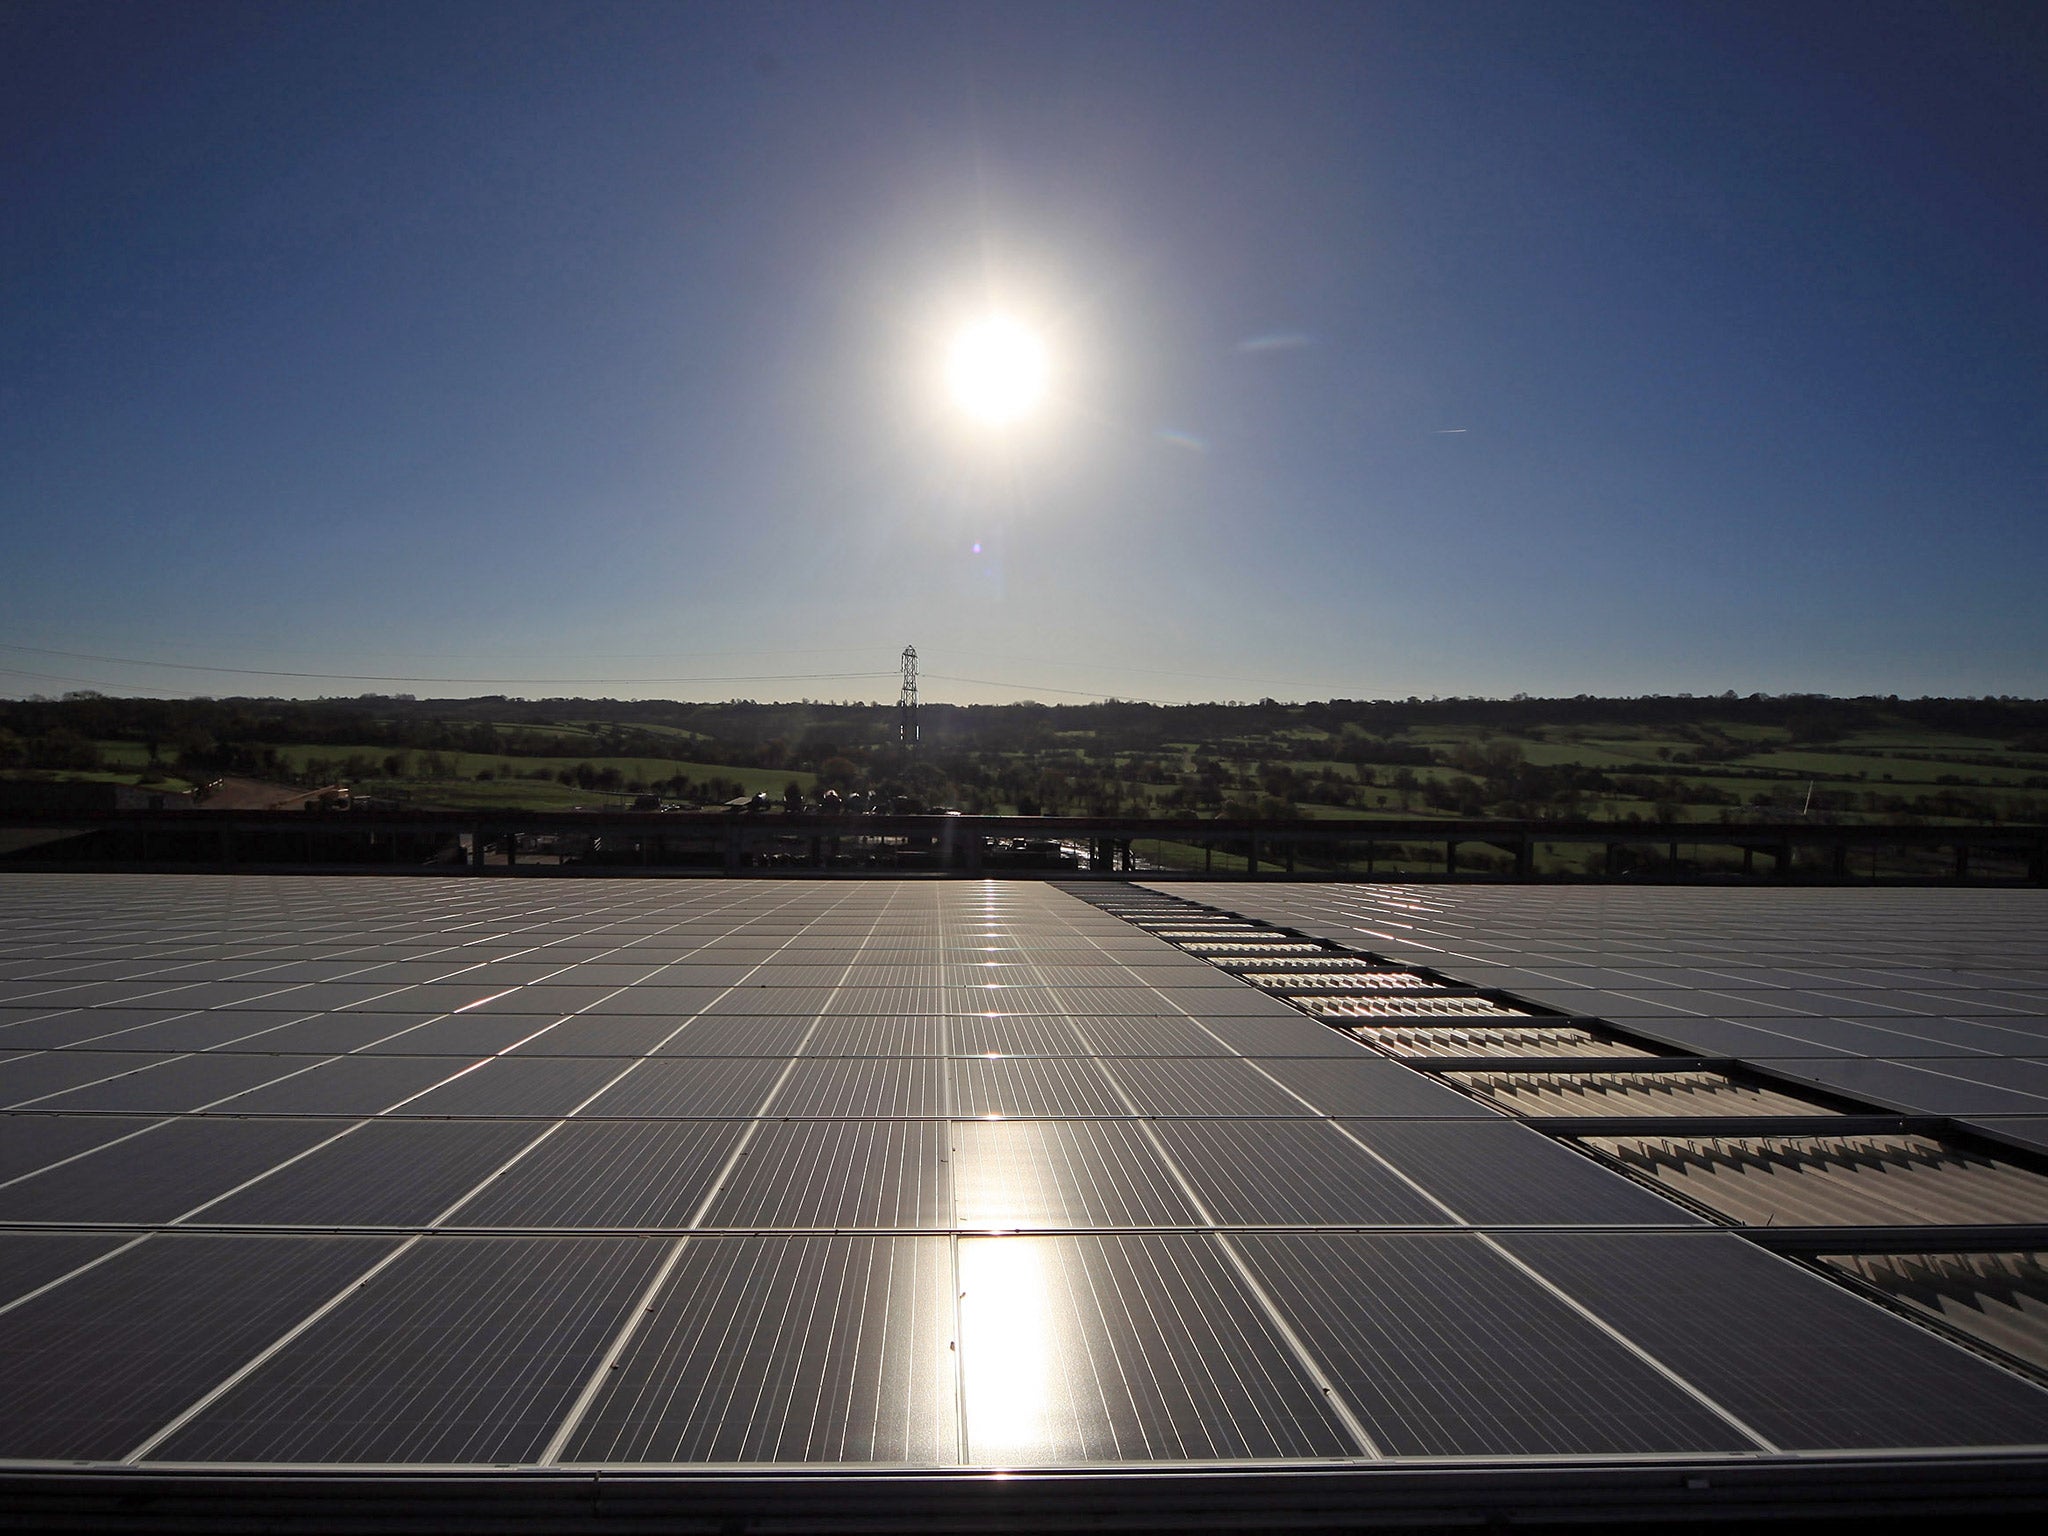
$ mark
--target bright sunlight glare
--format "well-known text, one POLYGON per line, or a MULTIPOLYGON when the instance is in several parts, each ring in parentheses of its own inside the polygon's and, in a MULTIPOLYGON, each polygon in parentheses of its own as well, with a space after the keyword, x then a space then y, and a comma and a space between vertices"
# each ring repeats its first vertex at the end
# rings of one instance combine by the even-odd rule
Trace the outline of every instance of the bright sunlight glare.
POLYGON ((1049 361, 1043 342, 1029 330, 1006 317, 994 316, 972 323, 955 337, 948 356, 947 376, 953 400, 965 413, 989 425, 1006 425, 1029 415, 1043 399, 1049 375, 1049 361))

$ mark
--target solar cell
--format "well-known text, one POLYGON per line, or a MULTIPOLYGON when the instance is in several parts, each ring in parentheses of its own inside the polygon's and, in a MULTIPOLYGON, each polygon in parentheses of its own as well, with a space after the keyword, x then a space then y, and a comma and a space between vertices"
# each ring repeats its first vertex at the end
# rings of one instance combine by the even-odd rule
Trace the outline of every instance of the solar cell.
POLYGON ((936 1016, 881 1017, 829 1016, 818 1020, 804 1049, 807 1056, 894 1056, 905 1057, 940 1054, 946 1021, 936 1016))
POLYGON ((1294 1092, 1300 1094, 1324 1114, 1348 1116, 1493 1117, 1497 1112, 1404 1066, 1358 1054, 1350 1059, 1265 1060, 1260 1065, 1294 1092))
POLYGON ((461 1056, 472 1059, 506 1050, 539 1031, 549 1030, 553 1021, 545 1015, 506 1016, 465 1013, 438 1019, 381 1039, 362 1048, 367 1055, 391 1054, 461 1056))
POLYGON ((41 1052, 0 1063, 0 1103, 11 1106, 35 1104, 86 1084, 106 1081, 176 1059, 172 1053, 120 1052, 70 1050, 41 1052))
POLYGON ((1071 1021, 1061 1017, 1017 1014, 990 1017, 957 1015, 948 1020, 948 1036, 953 1055, 1074 1056, 1086 1054, 1086 1044, 1071 1021))
POLYGON ((58 1111, 145 1112, 194 1110, 229 1099, 249 1089, 317 1066, 321 1058, 210 1054, 182 1056, 139 1071, 117 1075, 35 1101, 36 1106, 58 1111))
POLYGON ((386 1110, 471 1067, 476 1057, 386 1056, 358 1055, 323 1061, 319 1058, 275 1058, 279 1061, 296 1060, 305 1070, 289 1071, 281 1068, 271 1082, 221 1100, 217 1108, 226 1113, 371 1115, 386 1110))
POLYGON ((1245 1061, 1208 1058, 1152 1058, 1132 1057, 1105 1063, 1105 1067, 1139 1114, 1151 1115, 1226 1115, 1297 1116, 1317 1113, 1260 1070, 1245 1061))
POLYGON ((542 1057, 567 1056, 598 1056, 631 1058, 643 1055, 676 1033, 683 1020, 616 1015, 603 1016, 579 1015, 567 1019, 508 1048, 507 1054, 542 1057))
POLYGON ((1916 1311, 2040 1370, 2048 1370, 2048 1269, 2042 1252, 2019 1252, 1839 1255, 1823 1257, 1819 1262, 1883 1294, 1898 1305, 1916 1311))
POLYGON ((1084 1050, 1102 1056, 1227 1056, 1238 1054, 1207 1027, 1183 1016, 1147 1013, 1140 1008, 1122 1017, 1094 1016, 1073 1025, 1084 1050))
POLYGON ((17 1113, 0 1116, 0 1183, 10 1181, 160 1123, 155 1117, 65 1116, 36 1113, 17 1113))
POLYGON ((711 1015, 671 1022, 682 1028, 652 1052, 659 1056, 788 1056, 794 1054, 817 1022, 815 1016, 711 1015))

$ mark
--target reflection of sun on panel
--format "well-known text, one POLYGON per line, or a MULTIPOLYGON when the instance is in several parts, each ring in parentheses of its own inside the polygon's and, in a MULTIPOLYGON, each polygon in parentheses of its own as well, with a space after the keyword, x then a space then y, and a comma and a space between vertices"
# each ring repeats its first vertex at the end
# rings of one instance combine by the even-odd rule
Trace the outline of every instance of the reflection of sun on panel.
POLYGON ((1052 1453, 1052 1399, 1062 1358, 1049 1288, 1059 1277, 1048 1272, 1046 1244, 1029 1238, 967 1242, 960 1246, 962 1375, 972 1459, 1000 1463, 1047 1459, 1052 1453))

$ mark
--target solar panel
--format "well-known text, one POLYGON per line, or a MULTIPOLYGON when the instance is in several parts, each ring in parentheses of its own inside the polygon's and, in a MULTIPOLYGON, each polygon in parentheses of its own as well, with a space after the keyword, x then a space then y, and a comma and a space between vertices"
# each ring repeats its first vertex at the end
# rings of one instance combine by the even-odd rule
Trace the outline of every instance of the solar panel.
POLYGON ((602 1116, 743 1116, 757 1112, 789 1063, 771 1058, 708 1058, 646 1059, 626 1070, 627 1064, 613 1062, 600 1064, 607 1075, 626 1074, 590 1102, 584 1112, 602 1116))
POLYGON ((2048 1369, 2048 1265, 2040 1251, 1897 1254, 1823 1255, 1820 1262, 1910 1309, 2038 1369, 2048 1369))
POLYGON ((337 1127, 318 1121, 181 1119, 159 1123, 142 1134, 111 1142, 98 1150, 0 1188, 0 1221, 67 1224, 168 1222, 333 1135, 337 1127))
POLYGON ((43 1052, 16 1058, 0 1066, 0 1100, 10 1106, 36 1105, 84 1085, 110 1081, 178 1058, 171 1053, 133 1053, 69 1050, 43 1052))
POLYGON ((1357 1450, 1312 1380, 1214 1241, 1197 1235, 1141 1235, 962 1239, 959 1270, 964 1417, 969 1461, 1009 1465, 1091 1461, 1186 1461, 1216 1458, 1345 1456, 1357 1450))
POLYGON ((1350 1059, 1268 1060, 1261 1064, 1271 1075, 1327 1115, 1354 1116, 1489 1117, 1495 1112, 1396 1063, 1371 1059, 1361 1053, 1350 1059))
POLYGON ((950 1063, 955 1113, 966 1115, 1028 1115, 1063 1116, 1119 1115, 1129 1113, 1097 1063, 1083 1058, 1002 1058, 998 1060, 959 1058, 950 1063))
POLYGON ((574 1058, 551 1059, 502 1056, 488 1059, 403 1104, 402 1111, 408 1115, 515 1116, 555 1116, 572 1111, 621 1072, 628 1064, 606 1059, 574 1058))
POLYGON ((946 1240, 920 1237, 770 1237, 692 1238, 565 1450, 566 1462, 607 1464, 789 1462, 947 1464, 958 1457, 952 1274, 946 1240))
POLYGON ((336 1139, 197 1212, 195 1219, 210 1225, 268 1225, 286 1227, 416 1226, 431 1221, 539 1134, 532 1123, 506 1122, 385 1120, 356 1125, 328 1123, 323 1128, 336 1139))
POLYGON ((270 1082, 220 1100, 218 1109, 230 1113, 369 1115, 381 1112, 465 1071, 476 1063, 476 1057, 378 1056, 366 1054, 326 1060, 314 1057, 275 1059, 296 1062, 299 1071, 280 1067, 270 1082))
POLYGON ((1159 1119, 1151 1127, 1210 1218, 1219 1224, 1260 1226, 1443 1225, 1449 1221, 1442 1210, 1368 1152, 1325 1121, 1215 1120, 1159 1119))
POLYGON ((27 1113, 0 1116, 0 1183, 10 1181, 159 1123, 154 1117, 76 1116, 27 1113))
POLYGON ((952 1224, 952 1191, 948 1173, 949 1129, 944 1122, 814 1120, 761 1123, 704 1217, 706 1226, 741 1228, 942 1228, 952 1224))
POLYGON ((680 1228, 686 1226, 711 1192, 715 1178, 745 1134, 745 1124, 733 1121, 568 1121, 549 1128, 530 1128, 530 1151, 485 1183, 447 1219, 456 1227, 556 1228, 680 1228))
POLYGON ((15 1233, 0 1234, 0 1306, 10 1303, 133 1240, 124 1234, 64 1233, 15 1233))
POLYGON ((1781 1447, 1788 1449, 2023 1444, 2048 1442, 2048 1394, 1784 1261, 1730 1236, 1703 1234, 1516 1234, 1501 1240, 1512 1251, 1781 1447))
POLYGON ((217 1462, 491 1463, 536 1461, 664 1255, 664 1244, 638 1239, 536 1239, 437 1237, 423 1240, 177 1431, 152 1453, 151 1460, 217 1462))
POLYGON ((0 1316, 0 1370, 10 1387, 0 1398, 0 1442, 11 1458, 119 1460, 394 1247, 389 1239, 178 1235, 153 1237, 0 1316))
POLYGON ((1140 1128, 1128 1121, 1045 1121, 967 1121, 954 1124, 952 1159, 955 1219, 962 1229, 1002 1230, 1195 1225, 1201 1220, 1171 1172, 1140 1128))
MULTIPOLYGON (((1764 1272, 1722 1263, 1722 1245, 1763 1258, 1650 1180, 1804 1251, 1824 1226, 1879 1247, 1860 1223, 2048 1221, 2039 1175, 1945 1137, 1609 1137, 1583 1147, 1448 1086, 1428 1055, 1407 1066, 1080 898, 1032 882, 0 878, 0 974, 42 1000, 0 1011, 0 1080, 132 1109, 0 1112, 0 1350, 32 1406, 0 1405, 0 1457, 77 1454, 280 1466, 426 1464, 1045 1466, 1418 1456, 1643 1457, 1651 1480, 1703 1453, 1976 1446, 2036 1435, 2033 1387, 1990 1361, 2034 1326, 2032 1280, 1979 1254, 1830 1255, 1859 1291, 1773 1257, 1764 1272), (241 1258, 192 1260, 220 1241, 251 1244, 260 1306, 244 1305, 241 1258), (1935 1329, 1989 1324, 1979 1356, 1905 1318, 1916 1306, 1935 1329), (1925 1370, 1933 1398, 1911 1412, 1830 1403, 1907 1395, 1925 1370), (51 1354, 16 1314, 59 1326, 81 1365, 51 1354), (1781 1294, 1788 1274, 1844 1314, 1781 1294), (121 1333, 131 1311, 165 1336, 121 1333), (1638 1236, 1675 1248, 1599 1249, 1638 1236)), ((1527 1111, 1556 1083, 1728 1096, 1747 1112, 1818 1107, 1743 1076, 1582 1068, 1565 1051, 1616 1053, 1709 1036, 1810 1068, 1849 1048, 1922 1076, 2028 1098, 2048 1041, 2021 1007, 2048 993, 2048 950, 1988 907, 1976 933, 1942 919, 1935 891, 1851 932, 1844 893, 1805 892, 1842 939, 1817 946, 1788 910, 1688 931, 1684 904, 1730 893, 1542 890, 1260 884, 1228 893, 1349 939, 1356 954, 1283 938, 1268 987, 1340 999, 1391 955, 1481 986, 1546 986, 1567 1009, 1610 994, 1652 1021, 1642 1033, 1542 1020, 1350 1023, 1382 1047, 1401 1031, 1446 1054, 1519 1053, 1463 1080, 1527 1111)), ((1193 929, 1179 899, 1078 882, 1075 890, 1193 929)))
POLYGON ((1105 1066, 1139 1113, 1150 1115, 1232 1115, 1291 1116, 1312 1114, 1316 1112, 1259 1069, 1243 1061, 1208 1058, 1133 1058, 1116 1059, 1105 1066))
POLYGON ((1558 1455, 1753 1449, 1755 1442, 1523 1274, 1475 1236, 1444 1234, 1389 1236, 1247 1236, 1235 1239, 1257 1277, 1345 1395, 1383 1452, 1400 1455, 1558 1455))

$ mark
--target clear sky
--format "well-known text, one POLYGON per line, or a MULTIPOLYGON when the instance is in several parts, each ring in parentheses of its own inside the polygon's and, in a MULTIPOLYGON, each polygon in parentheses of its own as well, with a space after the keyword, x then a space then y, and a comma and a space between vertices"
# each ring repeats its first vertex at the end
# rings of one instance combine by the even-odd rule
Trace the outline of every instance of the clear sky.
POLYGON ((893 697, 896 651, 917 644, 930 700, 1772 691, 2048 695, 2048 8, 2037 4, 1136 4, 13 4, 0 10, 0 659, 0 692, 595 694, 697 698, 893 697), (1044 346, 1046 397, 1007 426, 964 415, 943 383, 953 336, 985 313, 1005 314, 1044 346))

